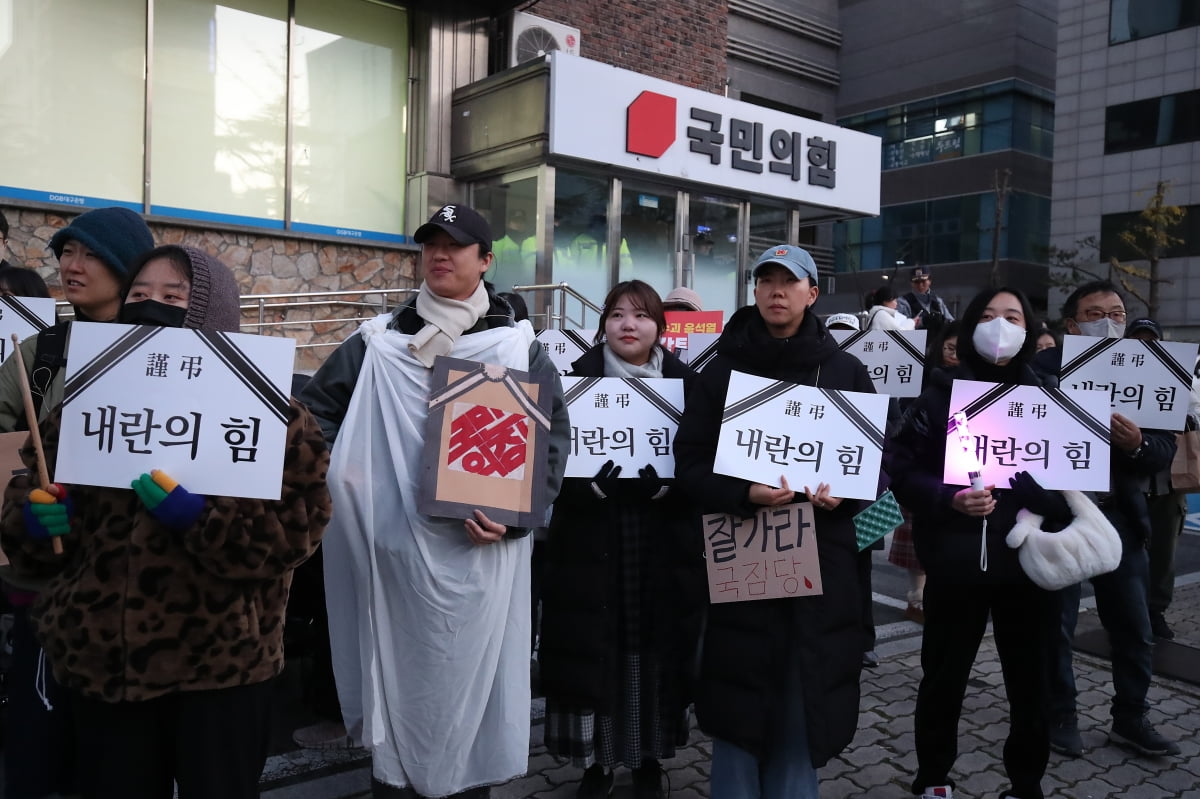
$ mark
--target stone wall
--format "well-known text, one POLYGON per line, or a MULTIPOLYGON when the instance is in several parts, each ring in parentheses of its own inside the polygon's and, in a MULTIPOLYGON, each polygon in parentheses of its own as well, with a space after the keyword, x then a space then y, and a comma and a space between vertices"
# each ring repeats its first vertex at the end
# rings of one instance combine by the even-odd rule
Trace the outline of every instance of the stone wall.
MULTIPOLYGON (((394 290, 415 288, 418 254, 415 246, 373 247, 272 232, 226 231, 150 221, 149 225, 158 244, 178 244, 198 247, 219 258, 233 270, 243 294, 243 331, 288 336, 298 341, 296 370, 312 371, 333 347, 356 330, 358 317, 374 315, 403 296, 394 290), (259 306, 250 295, 299 293, 319 292, 324 296, 294 300, 265 299, 261 327, 259 306), (379 291, 369 297, 337 296, 338 291, 379 291), (367 308, 349 304, 365 301, 367 308)), ((47 244, 56 231, 76 215, 30 207, 0 206, 9 223, 10 262, 35 268, 46 281, 54 297, 62 299, 57 262, 47 244)))

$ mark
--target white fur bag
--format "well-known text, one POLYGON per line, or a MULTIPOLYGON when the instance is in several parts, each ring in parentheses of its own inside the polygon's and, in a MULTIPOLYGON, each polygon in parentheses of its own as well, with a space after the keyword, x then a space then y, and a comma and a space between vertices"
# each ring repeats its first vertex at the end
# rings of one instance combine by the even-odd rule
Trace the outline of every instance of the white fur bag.
POLYGON ((1074 515, 1072 522, 1060 532, 1047 532, 1041 529, 1043 518, 1023 508, 1018 512, 1017 522, 1005 540, 1009 548, 1018 549, 1021 566, 1034 583, 1047 590, 1057 590, 1114 570, 1121 560, 1122 544, 1118 533, 1099 508, 1080 491, 1067 490, 1062 493, 1074 515))

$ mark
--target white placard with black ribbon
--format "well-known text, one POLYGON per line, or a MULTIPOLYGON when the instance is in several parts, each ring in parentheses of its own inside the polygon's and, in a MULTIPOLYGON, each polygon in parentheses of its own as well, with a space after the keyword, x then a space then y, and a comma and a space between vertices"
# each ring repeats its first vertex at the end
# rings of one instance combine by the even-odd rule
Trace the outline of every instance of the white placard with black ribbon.
POLYGON ((1155 341, 1077 336, 1065 336, 1062 345, 1062 365, 1059 373, 1061 388, 1108 392, 1112 409, 1142 427, 1179 431, 1184 429, 1191 390, 1192 366, 1196 360, 1198 343, 1155 341))
POLYGON ((674 476, 674 459, 672 447, 684 404, 683 380, 663 378, 628 379, 611 377, 598 378, 563 377, 562 382, 571 423, 571 442, 565 475, 569 477, 593 477, 608 459, 622 467, 619 478, 637 478, 639 469, 652 464, 659 476, 665 478, 674 476))
POLYGON ((11 355, 13 347, 12 336, 15 333, 21 341, 55 324, 56 304, 53 298, 0 296, 0 361, 7 359, 11 355))
POLYGON ((878 393, 899 397, 916 397, 921 393, 925 359, 927 332, 923 330, 901 331, 877 330, 860 331, 846 330, 830 330, 841 350, 855 356, 865 365, 878 393))
POLYGON ((779 488, 783 476, 794 490, 803 491, 805 485, 815 490, 819 483, 828 483, 832 497, 874 499, 878 496, 878 483, 889 397, 884 395, 822 389, 735 372, 730 375, 714 468, 715 472, 779 488))
POLYGON ((976 381, 955 380, 952 387, 943 476, 946 485, 970 485, 969 473, 980 470, 984 484, 1007 489, 1010 478, 1019 471, 1028 471, 1044 488, 1105 491, 1109 490, 1110 414, 1107 392, 1057 389, 976 381), (973 446, 962 447, 953 427, 953 414, 964 412, 973 446))
POLYGON ((538 333, 536 337, 560 374, 565 375, 571 371, 573 362, 593 346, 593 341, 596 330, 569 330, 547 329, 538 333))
POLYGON ((291 379, 295 342, 287 338, 147 326, 77 322, 72 324, 55 480, 59 482, 127 488, 141 474, 160 468, 192 493, 278 500, 281 494, 291 379))
POLYGON ((681 360, 699 372, 716 356, 718 347, 717 343, 721 337, 721 333, 688 333, 686 337, 686 343, 674 352, 681 360))

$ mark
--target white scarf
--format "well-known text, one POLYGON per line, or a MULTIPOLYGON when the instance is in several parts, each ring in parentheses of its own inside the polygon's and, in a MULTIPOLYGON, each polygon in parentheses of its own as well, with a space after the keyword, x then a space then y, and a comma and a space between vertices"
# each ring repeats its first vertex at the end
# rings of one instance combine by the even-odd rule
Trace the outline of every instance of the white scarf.
POLYGON ((474 326, 488 311, 489 301, 485 283, 481 280, 473 294, 465 301, 450 299, 438 295, 429 288, 426 282, 422 282, 416 302, 416 311, 427 324, 412 339, 408 346, 412 354, 427 368, 431 368, 437 355, 447 355, 452 351, 455 341, 467 330, 474 326))
POLYGON ((609 377, 632 378, 662 378, 663 351, 659 345, 654 346, 651 351, 649 361, 643 365, 635 365, 626 361, 614 352, 607 344, 603 347, 604 365, 604 376, 609 377))

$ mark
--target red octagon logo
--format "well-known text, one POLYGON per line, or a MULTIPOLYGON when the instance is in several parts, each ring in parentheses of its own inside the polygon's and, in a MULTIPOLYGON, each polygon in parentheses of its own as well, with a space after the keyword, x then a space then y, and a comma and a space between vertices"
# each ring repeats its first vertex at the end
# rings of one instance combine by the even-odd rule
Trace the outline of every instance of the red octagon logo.
POLYGON ((676 98, 649 91, 642 91, 627 108, 627 134, 626 151, 635 154, 658 158, 672 145, 676 137, 676 98))

